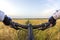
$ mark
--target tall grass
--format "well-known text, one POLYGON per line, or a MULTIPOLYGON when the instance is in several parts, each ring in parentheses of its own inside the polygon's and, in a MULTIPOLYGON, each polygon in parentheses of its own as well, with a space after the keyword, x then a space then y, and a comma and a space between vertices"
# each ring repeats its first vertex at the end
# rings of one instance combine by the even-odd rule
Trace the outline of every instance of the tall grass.
MULTIPOLYGON (((1 21, 0 23, 0 40, 27 40, 28 36, 28 30, 26 29, 21 28, 18 30, 16 30, 12 28, 9 27, 11 26, 5 26, 1 21)), ((60 20, 57 20, 57 24, 53 27, 47 29, 43 31, 42 30, 34 29, 33 28, 34 40, 60 40, 60 20)), ((36 19, 37 20, 33 19, 35 20, 30 20, 30 23, 34 24, 32 25, 44 23, 48 21, 47 19, 38 19, 40 20, 36 19)), ((25 24, 27 22, 26 18, 25 20, 12 20, 16 22, 17 22, 21 24, 25 24)))

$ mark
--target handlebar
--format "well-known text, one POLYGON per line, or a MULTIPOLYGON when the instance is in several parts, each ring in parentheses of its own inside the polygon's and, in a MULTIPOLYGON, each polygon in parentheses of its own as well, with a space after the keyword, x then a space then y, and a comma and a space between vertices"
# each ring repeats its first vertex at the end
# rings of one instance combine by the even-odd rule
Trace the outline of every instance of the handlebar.
MULTIPOLYGON (((28 29, 28 25, 18 24, 20 23, 11 22, 11 27, 18 30, 19 29, 21 28, 28 29)), ((37 25, 32 25, 31 23, 32 28, 35 29, 43 27, 39 24, 37 25)))

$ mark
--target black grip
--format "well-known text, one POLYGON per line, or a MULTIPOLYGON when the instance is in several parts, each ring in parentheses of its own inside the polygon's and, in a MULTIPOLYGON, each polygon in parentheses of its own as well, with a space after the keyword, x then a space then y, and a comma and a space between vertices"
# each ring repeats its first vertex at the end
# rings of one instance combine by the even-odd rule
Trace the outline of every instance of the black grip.
POLYGON ((37 29, 42 30, 44 30, 50 27, 50 23, 42 23, 42 25, 41 23, 39 27, 41 27, 37 29))

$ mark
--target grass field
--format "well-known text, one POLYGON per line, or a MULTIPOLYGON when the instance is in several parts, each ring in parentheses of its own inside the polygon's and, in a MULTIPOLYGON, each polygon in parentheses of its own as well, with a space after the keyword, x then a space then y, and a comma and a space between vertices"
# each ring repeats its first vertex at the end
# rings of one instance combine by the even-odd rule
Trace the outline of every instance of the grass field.
MULTIPOLYGON (((27 32, 28 34, 28 31, 26 29, 20 28, 20 30, 16 30, 12 28, 9 27, 11 26, 5 26, 1 21, 0 23, 0 40, 27 40, 28 36, 27 32)), ((58 21, 57 19, 57 24, 53 27, 50 28, 43 31, 37 29, 33 29, 34 39, 35 40, 60 40, 60 18, 58 21)), ((30 20, 30 23, 34 24, 32 25, 39 24, 47 22, 47 19, 35 19, 37 20, 33 19, 35 20, 30 20)), ((13 21, 17 22, 21 24, 26 24, 27 20, 26 19, 24 20, 13 20, 13 21)))

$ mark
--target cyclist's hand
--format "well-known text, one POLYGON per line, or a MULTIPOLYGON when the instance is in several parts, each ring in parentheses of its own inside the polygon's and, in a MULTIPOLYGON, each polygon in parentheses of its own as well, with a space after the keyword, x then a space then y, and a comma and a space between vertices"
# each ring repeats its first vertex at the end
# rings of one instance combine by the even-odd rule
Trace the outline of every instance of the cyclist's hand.
POLYGON ((10 25, 10 22, 13 20, 11 18, 6 15, 5 16, 3 22, 5 25, 10 25))

